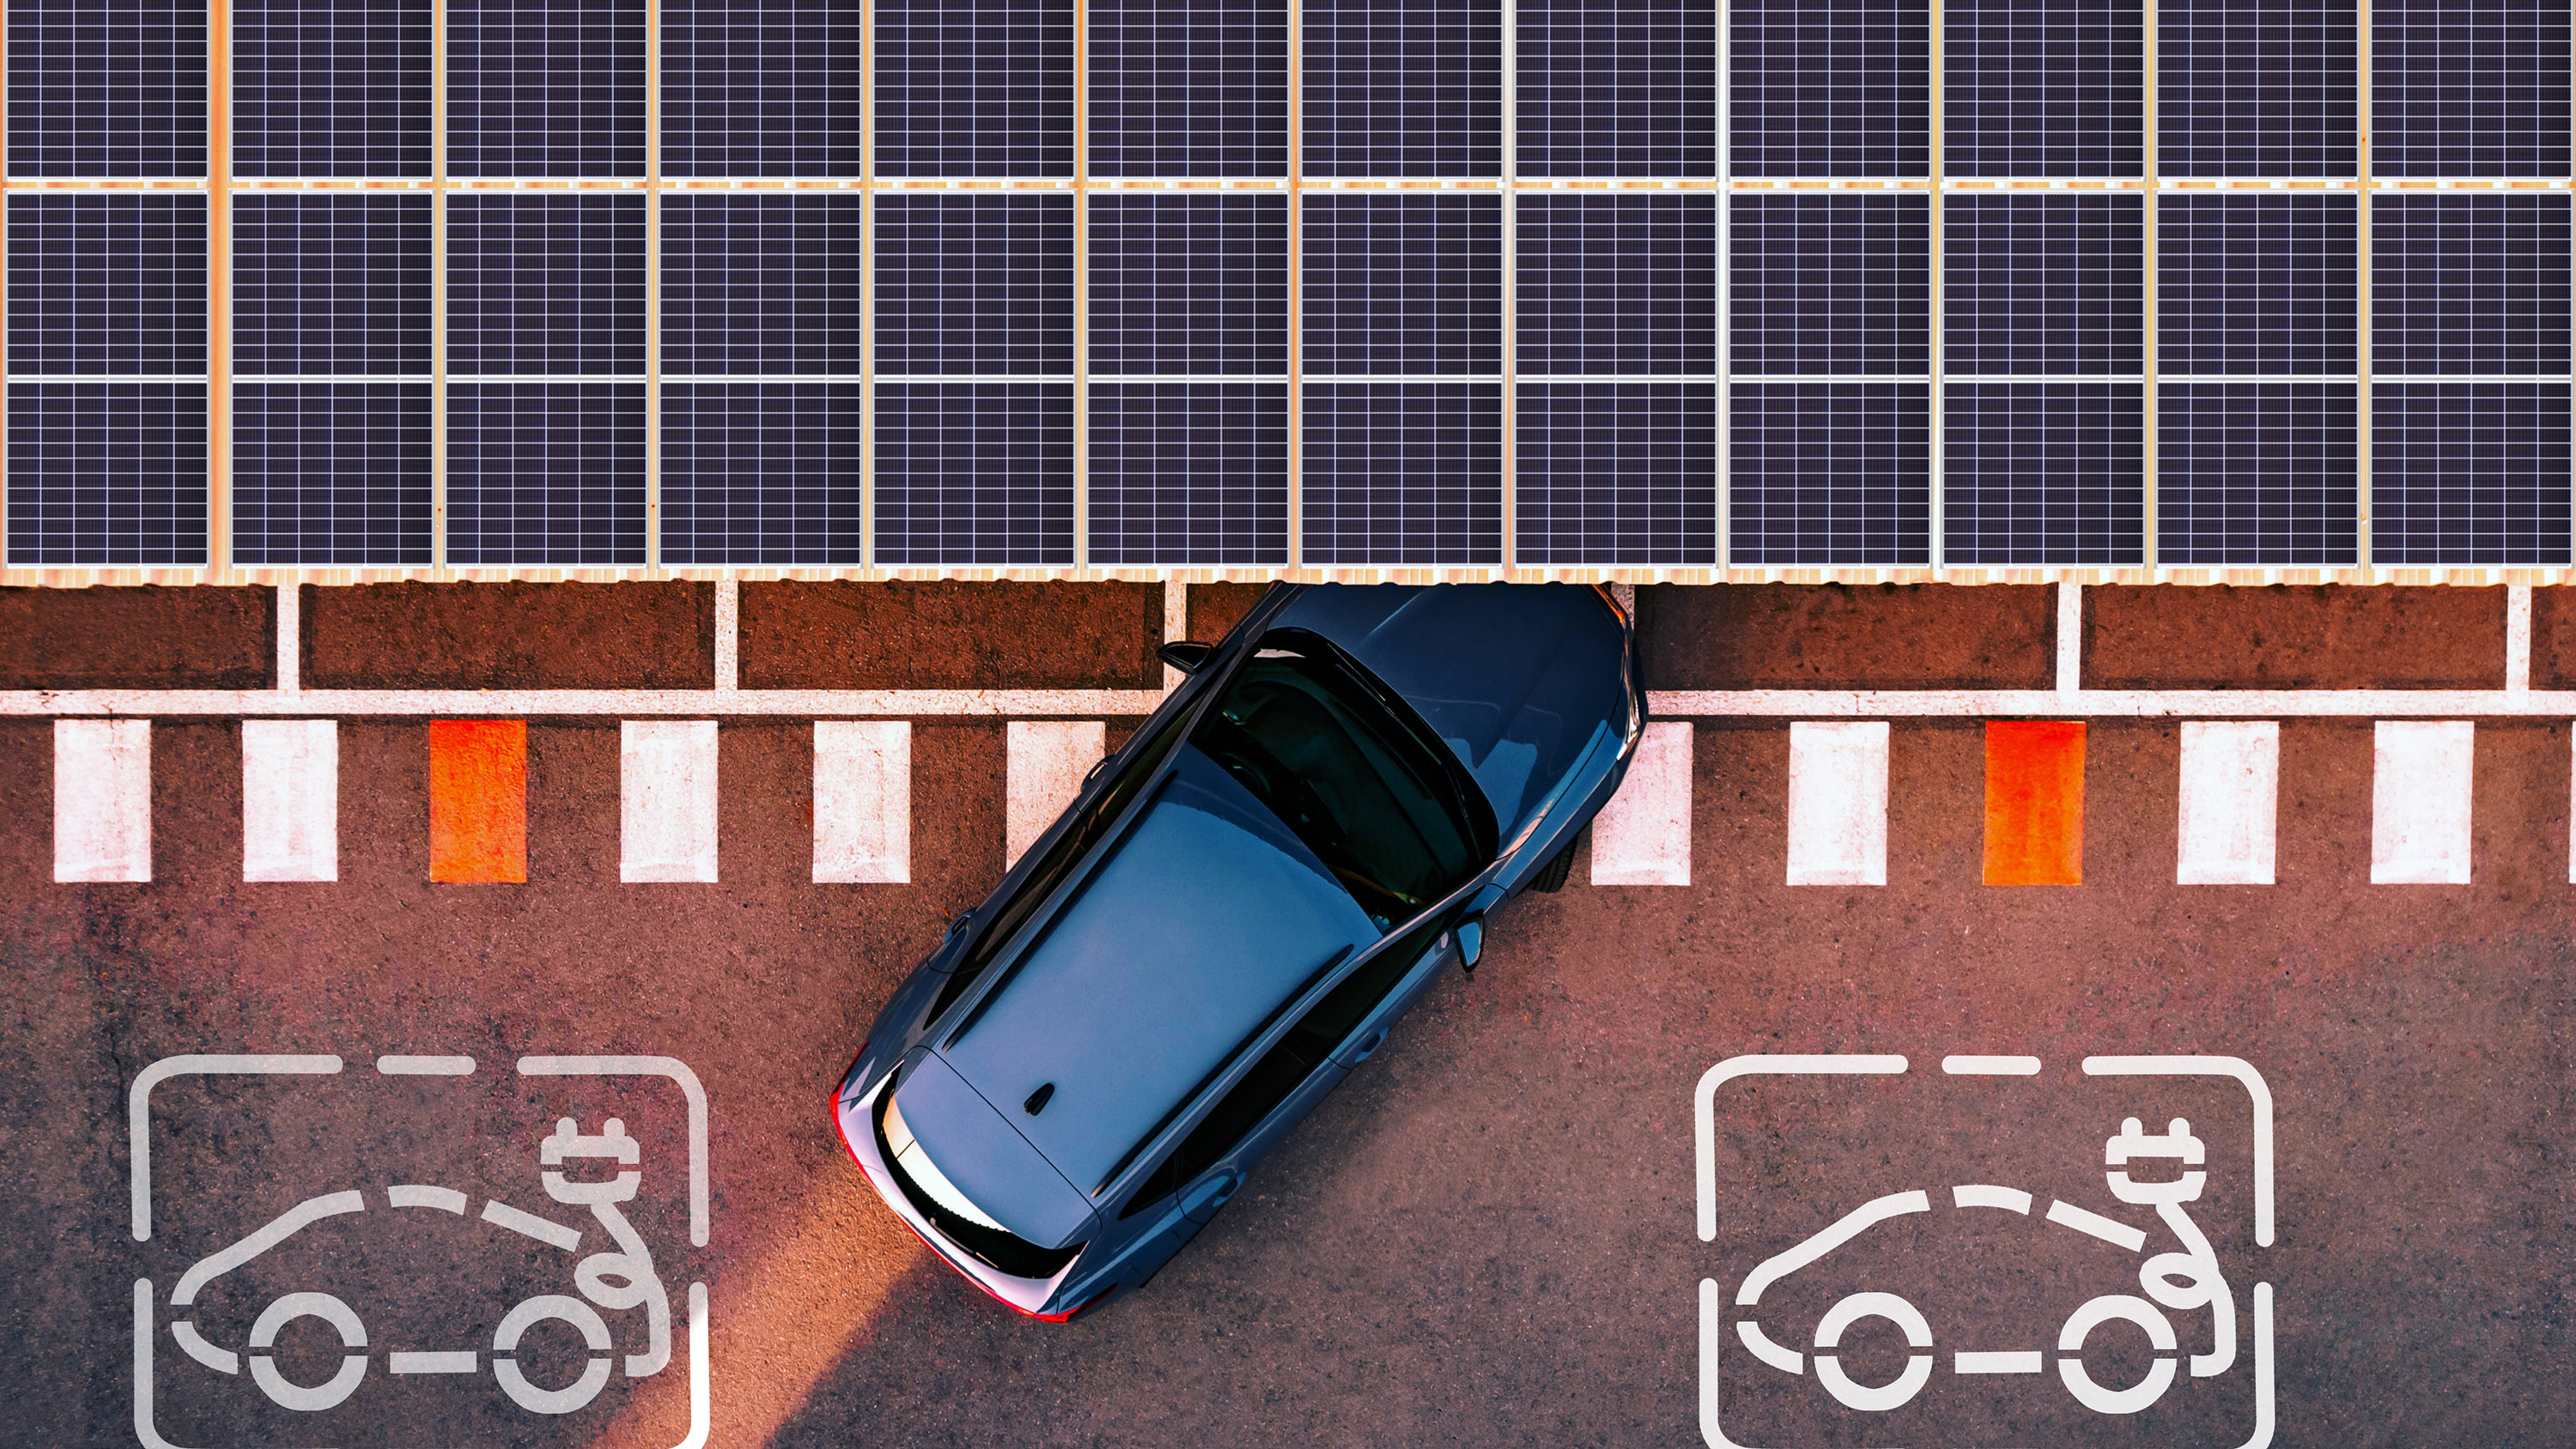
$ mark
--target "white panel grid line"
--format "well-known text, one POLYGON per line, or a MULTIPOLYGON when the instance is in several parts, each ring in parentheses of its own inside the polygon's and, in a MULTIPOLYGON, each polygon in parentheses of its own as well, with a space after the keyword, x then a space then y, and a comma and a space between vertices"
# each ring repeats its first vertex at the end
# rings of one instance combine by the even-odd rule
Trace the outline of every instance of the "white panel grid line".
POLYGON ((1593 821, 1590 880, 1593 885, 1689 885, 1691 876, 1692 772, 1694 726, 1687 722, 1660 721, 1648 724, 1620 787, 1593 821))
POLYGON ((246 720, 242 722, 243 798, 243 879, 247 882, 329 882, 338 880, 338 746, 336 721, 326 720, 246 720))
POLYGON ((1090 770, 1104 758, 1106 730, 1103 721, 1012 721, 1006 727, 1006 869, 1014 864, 1077 797, 1090 770))
POLYGON ((2473 721, 2382 721, 2376 724, 2375 742, 2371 881, 2375 884, 2467 884, 2471 881, 2473 721))
POLYGON ((1886 866, 1890 725, 1883 721, 1836 723, 1798 721, 1790 724, 1786 880, 1787 885, 1885 886, 1886 866))
POLYGON ((621 880, 628 882, 715 882, 718 878, 718 725, 712 720, 656 721, 623 721, 621 744, 621 880))
POLYGON ((2194 722, 2181 725, 2176 883, 2187 885, 2274 885, 2276 865, 2279 725, 2270 721, 2194 722))
POLYGON ((54 879, 58 882, 145 882, 151 879, 152 816, 149 720, 56 720, 54 727, 54 879))
POLYGON ((814 840, 813 879, 820 884, 899 884, 911 882, 911 723, 904 721, 817 721, 814 727, 814 840))

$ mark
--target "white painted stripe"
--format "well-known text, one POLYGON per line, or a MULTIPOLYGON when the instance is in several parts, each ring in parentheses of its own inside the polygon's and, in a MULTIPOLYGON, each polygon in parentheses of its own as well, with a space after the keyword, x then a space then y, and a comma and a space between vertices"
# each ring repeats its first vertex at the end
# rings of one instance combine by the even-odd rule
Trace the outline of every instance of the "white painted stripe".
POLYGON ((2279 725, 2271 721, 2193 722, 2181 724, 2177 884, 2275 884, 2279 725))
POLYGON ((818 721, 814 727, 814 834, 813 879, 820 883, 905 883, 910 881, 911 725, 903 721, 818 721))
POLYGON ((1015 863, 1078 795, 1085 777, 1105 754, 1105 724, 1095 721, 1011 721, 1006 728, 1006 868, 1015 863))
POLYGON ((1790 726, 1786 881, 1791 885, 1885 885, 1890 726, 1885 722, 1823 723, 1799 721, 1790 726))
POLYGON ((1945 1056, 1941 1063, 1944 1073, 1955 1075, 1984 1075, 2035 1076, 2042 1068, 2041 1060, 2035 1056, 1954 1054, 1945 1056))
POLYGON ((1649 722, 1618 791, 1593 820, 1590 880, 1595 885, 1689 885, 1691 865, 1693 726, 1686 722, 1649 722))
POLYGON ((628 882, 713 882, 718 879, 717 808, 718 727, 714 721, 629 721, 622 728, 622 880, 628 882))
POLYGON ((151 877, 151 820, 150 721, 57 720, 55 724, 54 879, 58 882, 150 881, 151 877))
POLYGON ((477 1372, 477 1353, 471 1350, 456 1351, 395 1351, 390 1354, 390 1373, 397 1375, 444 1374, 471 1374, 477 1372))
POLYGON ((2471 881, 2471 794, 2474 724, 2467 721, 2381 721, 2376 728, 2371 882, 2465 884, 2471 881))
POLYGON ((1954 1371, 1961 1375, 2040 1374, 2043 1370, 2042 1354, 2038 1351, 1961 1351, 1954 1354, 1954 1371))
POLYGON ((381 1075, 397 1075, 463 1076, 471 1074, 476 1068, 474 1057, 458 1055, 379 1055, 374 1064, 381 1075))
POLYGON ((2504 689, 2514 693, 2528 692, 2530 685, 2533 632, 2533 609, 2532 586, 2527 583, 2508 586, 2505 672, 2504 689))
POLYGON ((404 1184, 389 1186, 387 1190, 388 1201, 392 1207, 427 1207, 462 1216, 468 1205, 467 1194, 455 1189, 431 1185, 404 1184))
POLYGON ((2059 693, 2075 693, 2081 690, 2081 652, 2082 584, 2071 580, 2061 580, 2057 585, 2055 658, 2056 688, 2059 693))
POLYGON ((551 1245, 567 1252, 579 1250, 582 1235, 579 1230, 562 1225, 495 1200, 488 1200, 480 1215, 481 1220, 551 1245))
POLYGON ((242 723, 244 880, 256 882, 337 881, 338 748, 335 720, 318 720, 246 720, 242 723))
POLYGON ((2147 1240, 2145 1233, 2130 1226, 2059 1200, 2054 1200, 2045 1216, 2047 1221, 2069 1227, 2132 1252, 2142 1252, 2147 1240))
POLYGON ((2000 1208, 2027 1216, 2033 1197, 2026 1191, 2002 1186, 1981 1184, 1953 1185, 1952 1192, 1955 1207, 1983 1206, 2000 1208))

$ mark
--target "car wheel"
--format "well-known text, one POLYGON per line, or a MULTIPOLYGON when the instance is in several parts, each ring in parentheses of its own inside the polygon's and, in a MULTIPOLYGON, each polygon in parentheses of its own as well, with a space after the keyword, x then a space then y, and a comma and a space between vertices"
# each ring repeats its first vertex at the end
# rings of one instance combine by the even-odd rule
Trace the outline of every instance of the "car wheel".
POLYGON ((1576 852, 1588 834, 1588 827, 1581 833, 1541 869, 1528 888, 1539 892, 1556 892, 1568 882, 1576 852))

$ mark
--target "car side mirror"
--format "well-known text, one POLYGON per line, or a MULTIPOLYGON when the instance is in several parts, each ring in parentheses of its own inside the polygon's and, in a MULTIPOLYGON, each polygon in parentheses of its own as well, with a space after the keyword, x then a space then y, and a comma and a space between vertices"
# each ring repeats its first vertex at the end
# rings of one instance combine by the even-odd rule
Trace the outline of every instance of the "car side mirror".
POLYGON ((1192 674, 1203 668, 1216 653, 1216 646, 1197 641, 1174 641, 1160 645, 1156 655, 1162 662, 1187 674, 1192 674))
POLYGON ((1481 926, 1483 917, 1480 912, 1460 920, 1453 929, 1463 970, 1472 973, 1481 955, 1481 926))

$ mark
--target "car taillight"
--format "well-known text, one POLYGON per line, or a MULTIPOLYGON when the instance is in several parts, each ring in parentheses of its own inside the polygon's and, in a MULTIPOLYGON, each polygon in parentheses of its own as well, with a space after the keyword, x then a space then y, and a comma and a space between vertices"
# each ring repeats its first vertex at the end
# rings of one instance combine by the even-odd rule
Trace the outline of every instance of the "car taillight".
POLYGON ((1079 1314, 1103 1301, 1114 1289, 1114 1284, 1111 1289, 1107 1289, 1082 1303, 1061 1313, 1051 1314, 1022 1311, 1030 1317, 1047 1322, 1059 1323, 1069 1321, 1079 1314))

